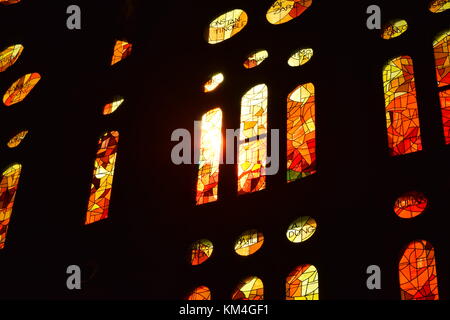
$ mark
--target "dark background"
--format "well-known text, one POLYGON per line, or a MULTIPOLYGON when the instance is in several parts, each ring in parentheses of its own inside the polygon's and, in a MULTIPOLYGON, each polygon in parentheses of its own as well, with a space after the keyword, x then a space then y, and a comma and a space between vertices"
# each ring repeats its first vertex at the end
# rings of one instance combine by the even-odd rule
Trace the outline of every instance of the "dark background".
POLYGON ((197 285, 208 285, 215 299, 228 299, 235 286, 244 276, 255 275, 264 281, 266 299, 284 299, 284 279, 295 266, 309 262, 319 269, 320 299, 400 299, 398 263, 402 250, 411 240, 426 239, 435 246, 440 298, 450 297, 450 246, 448 234, 450 177, 448 167, 450 148, 444 144, 435 74, 432 41, 437 34, 449 27, 449 13, 431 14, 427 9, 428 1, 316 1, 300 18, 274 27, 264 19, 272 0, 222 1, 40 1, 23 0, 18 5, 0 6, 1 49, 20 42, 26 48, 16 64, 0 75, 0 93, 4 93, 14 81, 26 73, 39 72, 43 78, 23 103, 0 108, 0 168, 19 161, 23 168, 5 248, 0 253, 0 297, 6 299, 181 299, 197 285), (280 174, 268 177, 265 191, 237 197, 236 166, 222 165, 220 171, 219 202, 195 207, 196 165, 174 166, 170 160, 172 130, 185 127, 193 133, 193 121, 218 104, 224 111, 224 128, 239 128, 240 98, 250 87, 263 82, 269 86, 269 128, 279 128, 282 138, 286 133, 286 97, 297 85, 312 81, 316 88, 318 174, 286 185, 285 146, 281 143, 280 174), (410 55, 414 63, 424 151, 394 158, 388 155, 381 67, 397 55, 410 55), (106 130, 119 130, 120 140, 109 219, 83 226, 98 139, 106 130), (218 45, 209 45, 203 37, 210 20, 235 7, 248 12, 250 24, 238 35, 218 45), (410 29, 399 38, 387 41, 366 28, 366 7, 377 3, 382 9, 382 21, 398 18, 407 19, 410 29), (425 192, 430 205, 423 215, 410 220, 399 219, 392 210, 395 198, 410 190, 425 192), (284 235, 289 224, 300 215, 314 216, 319 225, 316 234, 305 243, 291 244, 284 235), (263 248, 250 257, 238 257, 233 250, 234 239, 244 231, 255 227, 265 234, 263 248), (214 255, 204 264, 192 268, 187 261, 189 244, 204 237, 214 242, 214 255), (133 55, 117 65, 109 66, 115 40, 126 39, 133 44, 133 55), (66 268, 73 263, 82 266, 84 280, 81 292, 66 289, 66 268), (286 62, 293 50, 304 47, 314 48, 314 58, 301 68, 290 68, 286 62), (375 263, 382 269, 382 290, 369 291, 366 286, 366 267, 375 263), (251 51, 262 48, 268 50, 270 57, 256 69, 244 70, 242 63, 251 51), (66 29, 66 8, 73 3, 82 7, 82 30, 66 29), (224 72, 226 82, 213 93, 203 94, 202 85, 215 72, 224 72), (126 100, 113 115, 102 116, 102 106, 118 94, 126 100), (23 128, 31 131, 19 148, 8 149, 5 143, 23 128))

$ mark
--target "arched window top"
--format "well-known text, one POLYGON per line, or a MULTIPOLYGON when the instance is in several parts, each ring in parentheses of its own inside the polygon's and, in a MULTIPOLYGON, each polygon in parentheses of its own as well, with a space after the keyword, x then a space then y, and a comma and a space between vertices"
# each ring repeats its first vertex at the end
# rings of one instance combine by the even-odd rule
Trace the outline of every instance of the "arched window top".
POLYGON ((276 0, 271 6, 268 11, 266 15, 267 20, 272 24, 282 24, 292 20, 298 17, 312 5, 312 0, 276 0))
POLYGON ((206 93, 214 91, 216 89, 223 83, 224 79, 224 75, 221 73, 217 73, 213 75, 210 80, 207 81, 204 85, 204 92, 206 93))
POLYGON ((235 243, 234 249, 237 254, 241 256, 248 256, 253 254, 259 250, 262 246, 264 241, 264 237, 262 233, 255 230, 248 230, 238 237, 235 243))
POLYGON ((124 101, 124 98, 120 97, 118 97, 112 102, 105 105, 103 109, 103 115, 107 115, 111 114, 116 111, 119 107, 124 101))
POLYGON ((210 241, 206 239, 200 239, 202 240, 195 241, 191 246, 191 265, 195 266, 203 263, 211 257, 213 250, 213 243, 210 241))
POLYGON ((267 50, 260 50, 258 51, 252 52, 247 58, 245 62, 243 64, 246 69, 251 69, 256 67, 260 65, 263 61, 269 57, 269 54, 267 50))
POLYGON ((381 37, 386 40, 392 39, 398 37, 407 31, 408 27, 408 24, 406 20, 401 19, 397 19, 392 21, 391 21, 384 26, 382 32, 381 37))
POLYGON ((200 301, 211 300, 211 292, 209 288, 205 286, 200 286, 196 288, 188 295, 187 300, 195 300, 200 301))
POLYGON ((9 5, 18 3, 22 0, 0 0, 0 4, 5 5, 9 5))
POLYGON ((402 300, 439 300, 438 287, 438 282, 436 268, 435 254, 433 246, 428 242, 424 240, 416 240, 408 244, 399 262, 399 277, 402 300))
POLYGON ((3 102, 6 106, 10 106, 14 104, 18 103, 25 99, 26 97, 31 91, 39 81, 42 77, 37 73, 30 73, 22 77, 12 84, 10 88, 6 92, 3 97, 3 102))
POLYGON ((430 2, 429 6, 429 10, 434 13, 440 13, 450 9, 450 0, 434 0, 430 2))
POLYGON ((235 290, 232 295, 232 300, 264 300, 264 286, 262 280, 255 276, 251 276, 242 280, 239 284, 235 290))
POLYGON ((126 41, 117 40, 114 47, 111 65, 113 65, 125 59, 126 58, 131 55, 132 49, 132 44, 126 41))
POLYGON ((10 139, 7 144, 8 148, 14 148, 20 145, 21 143, 25 138, 28 133, 28 130, 25 130, 20 132, 10 139))
POLYGON ((314 234, 317 228, 316 220, 308 216, 302 216, 297 219, 291 223, 286 233, 288 240, 294 243, 300 243, 305 241, 311 238, 314 234))
POLYGON ((319 289, 318 272, 315 266, 307 264, 296 267, 288 276, 286 280, 286 300, 319 300, 319 289))
POLYGON ((1 52, 0 53, 0 72, 1 72, 5 71, 15 63, 21 55, 24 48, 21 44, 17 44, 7 48, 1 52))
POLYGON ((246 12, 240 9, 234 9, 219 16, 212 21, 209 26, 208 33, 208 43, 212 44, 216 44, 222 42, 231 38, 244 29, 248 22, 248 17, 246 12))
POLYGON ((292 54, 288 60, 288 65, 292 67, 296 67, 301 66, 305 64, 310 61, 313 56, 313 52, 314 53, 312 48, 303 48, 305 49, 300 49, 296 51, 292 54))
POLYGON ((408 192, 399 197, 395 202, 394 207, 394 212, 401 218, 410 219, 408 218, 413 218, 423 213, 427 206, 428 200, 424 194, 420 192, 408 192))
POLYGON ((435 59, 438 85, 440 87, 450 85, 450 30, 446 30, 437 36, 433 43, 435 59))

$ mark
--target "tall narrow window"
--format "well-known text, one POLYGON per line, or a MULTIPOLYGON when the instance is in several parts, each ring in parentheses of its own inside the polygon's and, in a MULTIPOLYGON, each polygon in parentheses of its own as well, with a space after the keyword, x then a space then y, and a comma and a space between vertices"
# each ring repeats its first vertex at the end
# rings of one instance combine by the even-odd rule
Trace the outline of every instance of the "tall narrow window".
POLYGON ((4 51, 0 52, 0 72, 1 72, 5 71, 17 61, 20 56, 22 52, 24 47, 19 44, 8 47, 4 51))
POLYGON ((388 143, 391 156, 402 155, 415 152, 422 150, 422 145, 416 93, 415 82, 412 59, 407 56, 400 56, 389 61, 383 70, 383 77, 384 85, 388 143))
POLYGON ((238 194, 244 194, 259 191, 265 189, 265 173, 267 145, 267 117, 268 89, 265 84, 260 84, 250 89, 243 97, 241 103, 241 114, 240 137, 238 160, 238 194))
POLYGON ((435 255, 433 246, 428 242, 424 240, 418 240, 410 243, 405 250, 401 258, 399 265, 399 277, 401 292, 401 300, 439 300, 438 289, 438 284, 436 268, 435 255))
POLYGON ((446 144, 450 144, 450 90, 446 90, 448 91, 443 91, 439 93, 440 97, 442 116, 442 120, 444 129, 445 139, 446 144))
POLYGON ((319 291, 318 272, 316 268, 312 265, 307 264, 299 266, 292 271, 288 276, 286 280, 286 300, 319 300, 319 291))
POLYGON ((297 87, 294 91, 289 94, 287 101, 287 181, 291 182, 296 180, 316 173, 316 156, 315 111, 315 90, 312 83, 308 83, 297 87))
POLYGON ((0 249, 4 249, 8 227, 10 221, 15 199, 16 193, 21 172, 21 168, 22 168, 20 164, 14 164, 3 172, 0 182, 0 249))
POLYGON ((197 190, 196 201, 197 205, 213 202, 218 200, 219 165, 220 165, 222 146, 222 112, 220 108, 216 108, 203 115, 201 125, 201 134, 200 151, 199 168, 197 184, 197 190))
POLYGON ((110 202, 113 180, 117 151, 119 137, 119 133, 116 131, 112 131, 104 134, 99 141, 97 154, 94 165, 93 180, 92 179, 91 190, 86 217, 85 224, 90 224, 108 217, 109 206, 110 202))

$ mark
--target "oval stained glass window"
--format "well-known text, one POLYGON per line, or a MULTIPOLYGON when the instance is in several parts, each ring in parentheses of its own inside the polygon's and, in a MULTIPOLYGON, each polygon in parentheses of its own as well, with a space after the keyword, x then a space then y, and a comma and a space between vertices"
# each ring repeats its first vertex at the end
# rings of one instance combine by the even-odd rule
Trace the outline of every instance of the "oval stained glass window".
POLYGON ((191 300, 202 301, 211 300, 211 292, 209 288, 205 286, 200 286, 196 288, 188 295, 188 296, 186 300, 191 300))
POLYGON ((28 133, 28 130, 26 130, 19 132, 19 133, 9 140, 7 144, 8 148, 14 148, 20 145, 21 143, 28 133))
POLYGON ((313 236, 317 228, 317 224, 315 220, 308 216, 302 216, 297 219, 293 222, 291 224, 288 229, 286 233, 288 240, 294 243, 299 243, 303 242, 307 240, 313 236))
POLYGON ((111 114, 116 111, 123 102, 124 102, 124 98, 118 98, 112 102, 105 105, 103 109, 103 115, 107 115, 111 114))
POLYGON ((288 65, 292 67, 296 67, 301 66, 305 64, 310 61, 313 56, 313 49, 309 48, 304 48, 306 49, 301 49, 294 52, 288 60, 288 65))
POLYGON ((223 83, 224 79, 224 75, 221 73, 217 73, 212 76, 210 80, 207 81, 204 85, 204 92, 206 93, 214 91, 216 89, 223 83))
POLYGON ((430 2, 429 6, 429 10, 434 13, 440 13, 450 9, 450 0, 434 0, 430 2))
POLYGON ((0 72, 6 71, 9 67, 10 67, 17 61, 21 54, 24 48, 21 44, 17 44, 7 48, 1 52, 0 53, 0 72))
POLYGON ((245 232, 236 240, 235 244, 234 249, 237 254, 241 256, 248 256, 253 254, 259 250, 262 246, 264 241, 264 237, 262 233, 255 230, 250 230, 245 232))
POLYGON ((195 266, 203 263, 207 260, 209 259, 212 254, 213 250, 213 246, 212 242, 206 239, 202 239, 195 242, 191 245, 191 265, 195 266))
POLYGON ((111 62, 111 66, 125 59, 129 56, 131 55, 132 49, 132 44, 126 41, 117 40, 114 47, 113 52, 113 54, 111 62))
POLYGON ((39 81, 42 77, 37 73, 30 73, 22 77, 12 84, 10 88, 6 92, 3 97, 3 102, 6 106, 10 106, 14 104, 18 103, 25 99, 26 97, 31 91, 39 81))
POLYGON ((235 290, 232 295, 232 300, 264 300, 264 286, 262 280, 257 277, 253 276, 244 279, 240 282, 238 286, 235 290))
POLYGON ((381 37, 386 40, 392 39, 398 37, 407 31, 408 27, 408 24, 406 20, 399 19, 388 22, 384 27, 383 26, 381 37))
POLYGON ((235 9, 230 11, 223 14, 216 18, 210 23, 208 31, 208 43, 212 44, 216 44, 222 42, 231 38, 244 29, 248 22, 248 17, 245 11, 239 9, 235 9))
POLYGON ((248 56, 246 60, 243 64, 246 69, 251 69, 256 67, 260 65, 264 60, 268 58, 269 55, 267 50, 259 50, 261 51, 254 52, 248 56))
POLYGON ((267 20, 272 24, 282 24, 290 21, 298 17, 312 5, 312 0, 276 0, 271 6, 268 11, 266 15, 267 20))
POLYGON ((395 202, 394 207, 394 212, 401 218, 410 219, 408 218, 413 218, 423 213, 427 206, 428 200, 424 194, 420 192, 409 192, 404 194, 398 198, 395 202))
POLYGON ((5 5, 9 5, 18 3, 22 0, 0 0, 0 4, 5 5))

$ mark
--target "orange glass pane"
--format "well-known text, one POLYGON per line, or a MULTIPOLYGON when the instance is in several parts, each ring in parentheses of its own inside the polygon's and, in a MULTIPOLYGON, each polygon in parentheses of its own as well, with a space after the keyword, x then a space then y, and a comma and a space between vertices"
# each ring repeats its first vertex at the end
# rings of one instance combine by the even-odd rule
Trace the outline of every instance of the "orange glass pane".
POLYGON ((131 56, 132 48, 132 44, 129 43, 125 41, 119 41, 119 40, 115 43, 111 65, 113 65, 123 60, 129 56, 130 54, 131 56))
POLYGON ((209 259, 212 254, 213 250, 213 246, 212 242, 206 239, 202 239, 193 243, 191 247, 191 265, 195 266, 203 263, 207 260, 209 259))
POLYGON ((450 144, 450 90, 439 92, 441 105, 442 118, 443 128, 444 128, 445 140, 446 144, 450 144))
POLYGON ((4 249, 6 238, 7 232, 13 209, 15 198, 20 177, 22 165, 18 164, 14 164, 8 168, 4 171, 1 177, 0 184, 0 249, 4 249))
POLYGON ((2 72, 6 70, 16 62, 20 56, 24 48, 22 45, 19 44, 8 47, 4 51, 0 52, 0 72, 2 72))
POLYGON ((222 112, 220 108, 216 108, 204 114, 202 118, 201 129, 200 155, 197 185, 196 204, 199 205, 216 201, 218 200, 219 165, 220 165, 222 146, 222 112))
POLYGON ((316 173, 316 139, 315 116, 315 90, 312 83, 298 86, 295 90, 290 93, 287 100, 287 181, 290 182, 303 178, 316 173))
POLYGON ((235 290, 232 295, 232 300, 264 300, 264 289, 263 282, 258 278, 253 276, 246 278, 240 282, 238 286, 235 290))
POLYGON ((399 277, 401 292, 401 300, 439 300, 438 287, 438 282, 436 269, 435 254, 433 246, 428 242, 424 240, 418 240, 410 243, 405 250, 399 263, 399 277))
POLYGON ((271 6, 268 11, 266 15, 267 20, 272 24, 280 24, 285 23, 294 19, 301 15, 305 11, 312 5, 312 0, 276 0, 271 6))
POLYGON ((23 131, 22 131, 9 140, 9 141, 7 144, 8 147, 10 148, 14 148, 21 144, 21 143, 28 133, 28 132, 29 131, 25 130, 23 131))
POLYGON ((3 102, 6 106, 10 106, 16 103, 20 102, 26 98, 26 97, 31 91, 39 81, 42 77, 37 73, 30 73, 22 77, 12 84, 10 88, 6 92, 3 98, 3 102))
POLYGON ((450 9, 450 0, 432 0, 429 5, 429 10, 434 13, 438 13, 443 12, 449 9, 450 9))
POLYGON ((114 101, 105 105, 103 109, 103 115, 107 115, 111 114, 116 111, 119 107, 124 101, 124 99, 123 98, 119 98, 114 101))
POLYGON ((408 24, 406 20, 398 19, 399 20, 394 20, 386 24, 383 28, 382 32, 381 37, 386 40, 392 39, 398 37, 407 31, 408 27, 408 24))
POLYGON ((404 218, 413 218, 423 213, 427 206, 428 200, 424 194, 420 192, 409 192, 399 197, 395 202, 394 207, 394 211, 399 217, 404 218))
POLYGON ((438 36, 433 43, 434 52, 436 68, 437 79, 439 87, 450 85, 450 30, 447 30, 438 36))
POLYGON ((267 156, 267 117, 268 89, 265 84, 260 84, 250 89, 243 97, 241 103, 240 141, 238 159, 238 194, 244 194, 259 191, 265 189, 265 171, 267 156))
POLYGON ((239 9, 235 9, 230 11, 223 14, 216 18, 210 23, 208 31, 208 43, 212 44, 216 44, 222 42, 231 38, 244 29, 248 21, 248 17, 245 11, 239 9))
POLYGON ((390 60, 383 70, 383 75, 385 98, 385 107, 387 124, 388 142, 391 156, 402 155, 415 152, 422 150, 422 144, 419 119, 415 82, 412 59, 407 56, 401 56, 394 59, 390 60))
POLYGON ((286 300, 319 300, 319 287, 318 272, 316 268, 312 265, 307 264, 296 267, 288 276, 286 280, 286 300))
POLYGON ((211 300, 211 292, 209 288, 205 286, 200 286, 195 289, 188 295, 187 300, 196 300, 198 301, 211 300))
POLYGON ((15 4, 20 2, 22 0, 0 0, 0 4, 7 5, 15 4))
POLYGON ((119 135, 118 131, 112 131, 104 134, 99 141, 97 155, 94 165, 93 180, 91 186, 91 191, 88 204, 88 208, 86 216, 85 224, 90 224, 108 217, 109 206, 111 198, 111 194, 116 160, 119 135))
POLYGON ((234 249, 237 254, 241 256, 248 256, 253 254, 259 250, 262 246, 264 241, 264 237, 262 233, 255 230, 250 230, 245 232, 236 240, 235 244, 234 249))
POLYGON ((263 61, 269 57, 268 51, 264 50, 260 50, 260 51, 253 52, 253 53, 249 55, 243 65, 247 69, 251 69, 256 67, 260 65, 263 61))

